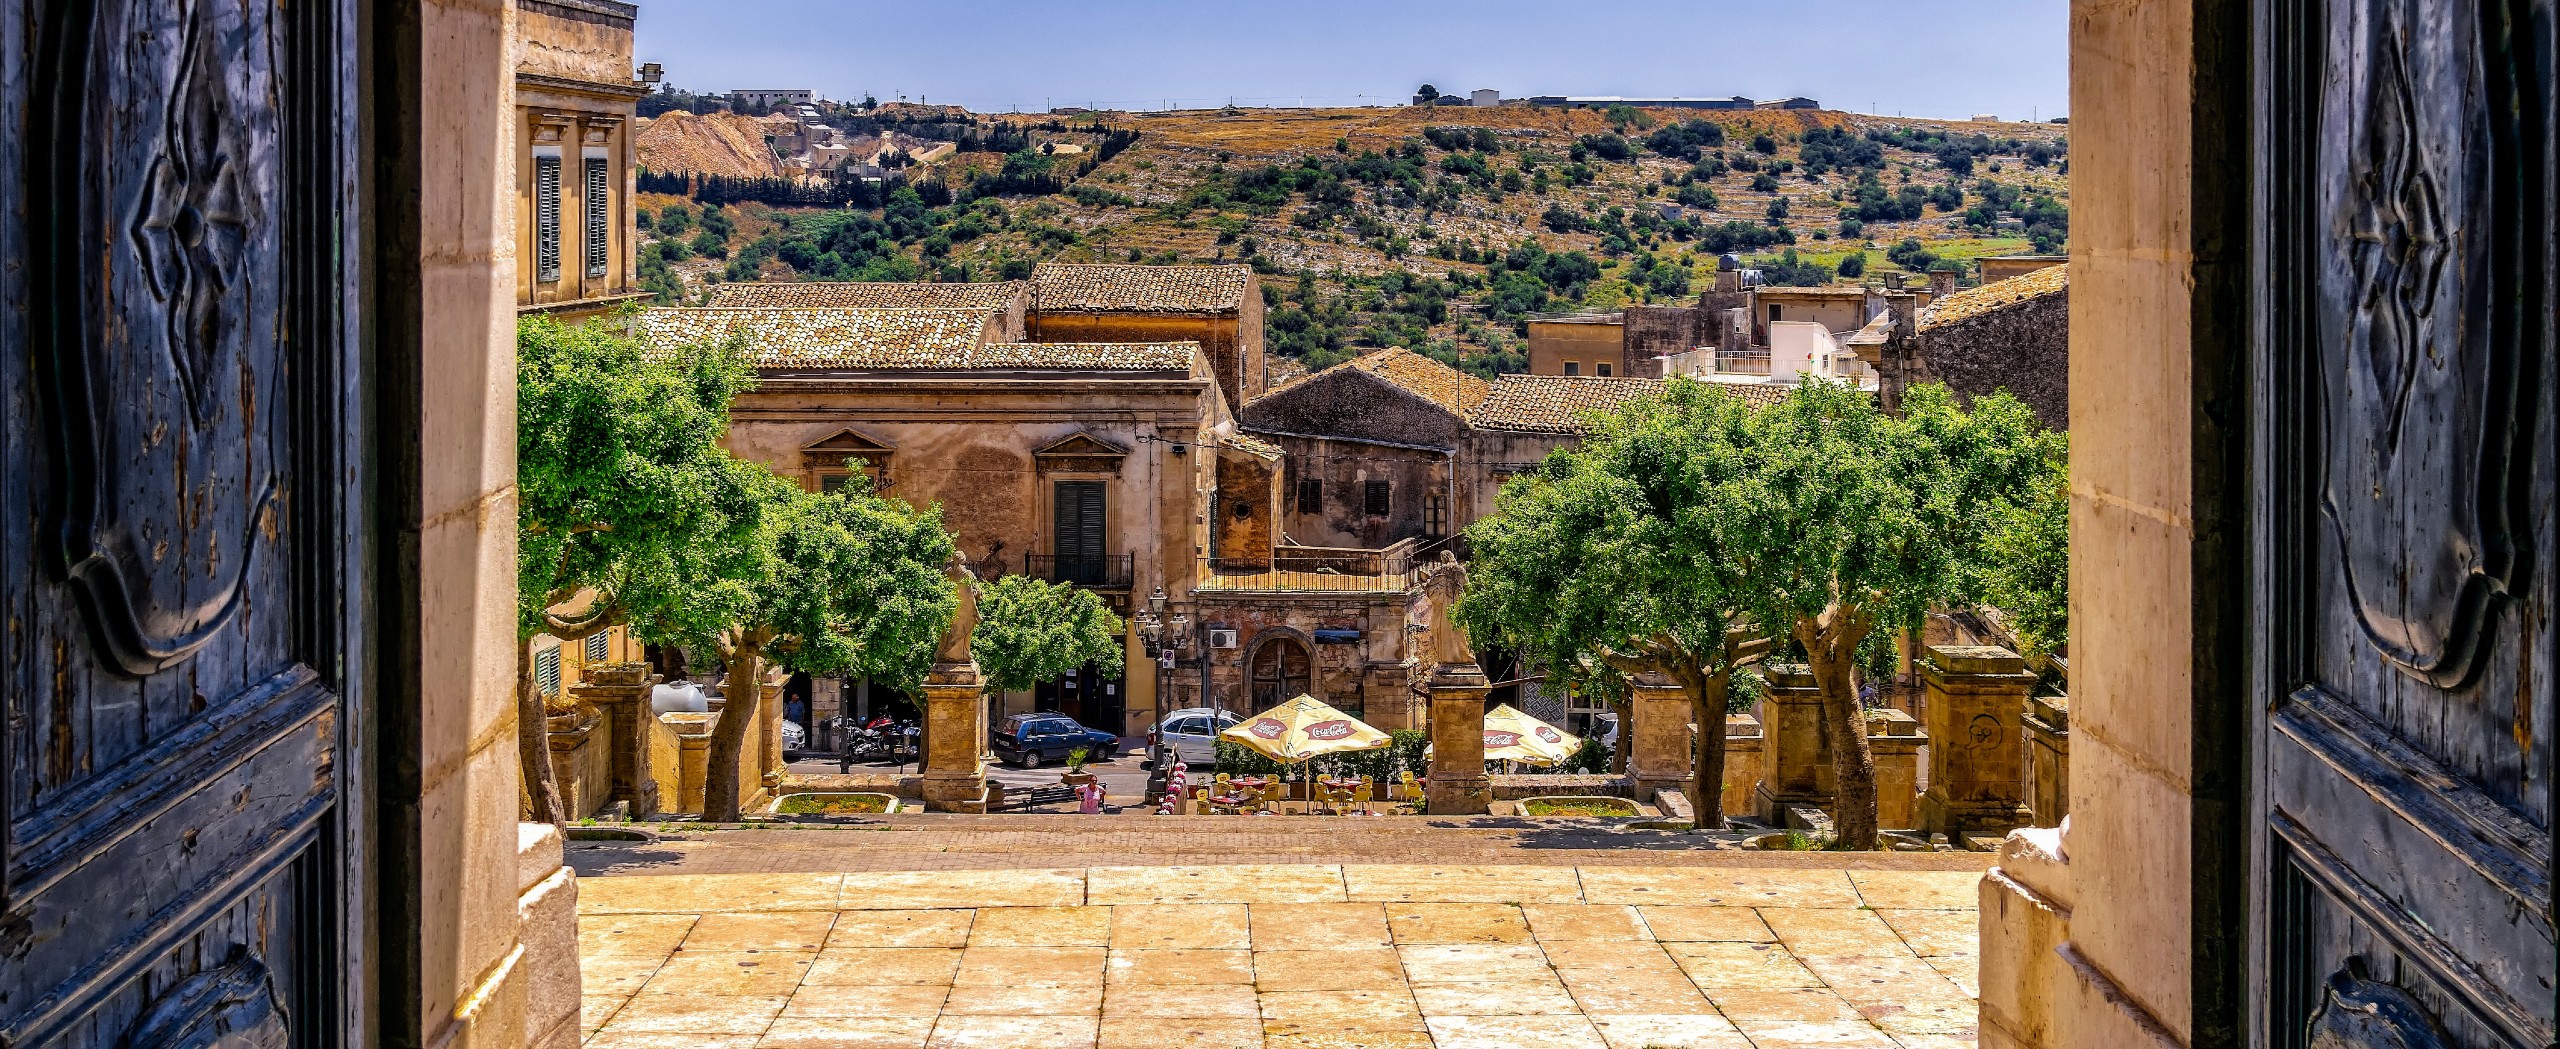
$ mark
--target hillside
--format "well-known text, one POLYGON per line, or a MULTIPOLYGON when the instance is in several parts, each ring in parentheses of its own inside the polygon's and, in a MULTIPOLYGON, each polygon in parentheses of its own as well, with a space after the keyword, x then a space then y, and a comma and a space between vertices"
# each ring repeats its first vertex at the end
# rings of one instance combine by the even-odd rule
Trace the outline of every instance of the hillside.
MULTIPOLYGON (((1271 348, 1312 368, 1377 345, 1406 345, 1485 373, 1519 368, 1519 317, 1530 312, 1688 299, 1710 283, 1717 253, 1739 252, 1778 283, 1822 283, 1982 256, 2058 247, 2068 223, 2067 145, 2061 125, 1919 121, 1812 111, 1716 112, 1420 107, 1340 110, 1246 110, 975 118, 915 130, 948 138, 956 125, 975 139, 875 210, 832 213, 734 202, 721 210, 723 258, 674 262, 661 286, 715 279, 998 279, 1041 261, 1249 262, 1265 274, 1271 348), (1107 131, 1138 136, 1116 152, 1102 148, 1107 131)), ((676 157, 652 154, 644 135, 642 164, 663 171, 676 157)))
POLYGON ((721 113, 701 115, 675 110, 653 119, 644 118, 636 122, 634 144, 643 165, 657 171, 683 172, 745 178, 776 177, 782 173, 776 157, 764 143, 767 125, 778 123, 788 127, 788 120, 721 113))

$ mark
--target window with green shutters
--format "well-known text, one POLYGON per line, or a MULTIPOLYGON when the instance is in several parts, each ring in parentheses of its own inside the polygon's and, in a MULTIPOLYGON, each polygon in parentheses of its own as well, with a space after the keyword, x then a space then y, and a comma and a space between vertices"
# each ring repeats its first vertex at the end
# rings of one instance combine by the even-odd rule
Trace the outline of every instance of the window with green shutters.
POLYGON ((584 159, 583 244, 587 277, 604 278, 609 269, 610 215, 609 162, 603 157, 584 159))
POLYGON ((561 692, 561 649, 555 646, 536 653, 534 670, 538 692, 547 697, 557 697, 561 692))
POLYGON ((585 638, 585 657, 588 663, 600 663, 606 661, 610 655, 609 635, 605 633, 598 633, 585 638))
POLYGON ((561 227, 561 158, 557 156, 536 156, 534 160, 534 219, 535 229, 534 260, 538 282, 548 283, 560 281, 562 260, 561 227))

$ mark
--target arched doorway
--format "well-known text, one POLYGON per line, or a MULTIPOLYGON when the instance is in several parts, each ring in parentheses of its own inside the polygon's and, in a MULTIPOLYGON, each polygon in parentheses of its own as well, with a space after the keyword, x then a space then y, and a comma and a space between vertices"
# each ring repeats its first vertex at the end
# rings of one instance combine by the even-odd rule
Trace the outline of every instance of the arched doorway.
POLYGON ((1271 637, 1256 648, 1250 667, 1251 694, 1255 710, 1264 710, 1294 697, 1312 692, 1312 655, 1305 644, 1291 636, 1271 637))

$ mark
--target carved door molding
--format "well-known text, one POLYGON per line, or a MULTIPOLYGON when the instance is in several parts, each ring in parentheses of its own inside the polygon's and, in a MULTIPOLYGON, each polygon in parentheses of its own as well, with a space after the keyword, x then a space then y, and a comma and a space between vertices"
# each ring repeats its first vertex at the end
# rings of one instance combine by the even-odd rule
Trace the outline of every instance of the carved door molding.
POLYGON ((363 688, 360 600, 364 425, 351 313, 354 248, 353 4, 344 0, 0 0, 0 119, 17 132, 0 142, 0 486, 0 646, 0 1046, 310 1046, 344 1044, 357 1036, 353 887, 365 884, 352 717, 363 688))
POLYGON ((2290 1049, 2360 1046, 2546 1047, 2555 1034, 2551 731, 2560 635, 2554 624, 2554 379, 2552 3, 2548 0, 2260 0, 2257 51, 2259 351, 2253 357, 2257 598, 2254 828, 2251 833, 2253 1044, 2290 1049))

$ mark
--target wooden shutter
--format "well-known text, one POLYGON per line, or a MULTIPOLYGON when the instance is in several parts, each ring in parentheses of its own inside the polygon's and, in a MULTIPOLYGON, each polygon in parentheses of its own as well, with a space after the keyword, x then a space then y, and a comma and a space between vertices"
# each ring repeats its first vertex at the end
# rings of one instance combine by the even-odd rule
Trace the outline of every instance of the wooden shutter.
POLYGON ((608 633, 598 633, 588 637, 585 642, 585 654, 587 662, 592 663, 606 662, 610 656, 610 639, 608 633))
POLYGON ((1057 577, 1071 581, 1099 580, 1104 552, 1104 510, 1103 483, 1096 481, 1061 481, 1055 483, 1055 536, 1054 553, 1057 563, 1057 577))
POLYGON ((535 675, 538 691, 545 696, 557 696, 561 688, 561 648, 553 647, 537 653, 535 659, 535 675))
POLYGON ((609 160, 600 157, 584 159, 583 213, 584 217, 583 243, 587 277, 592 278, 605 278, 609 272, 610 217, 609 160))
POLYGON ((535 261, 537 281, 546 283, 559 281, 561 274, 561 158, 557 156, 536 156, 534 160, 535 167, 534 180, 535 261))
POLYGON ((1301 514, 1311 515, 1320 514, 1322 510, 1321 502, 1322 484, 1321 478, 1302 478, 1298 481, 1296 493, 1296 511, 1301 514))

